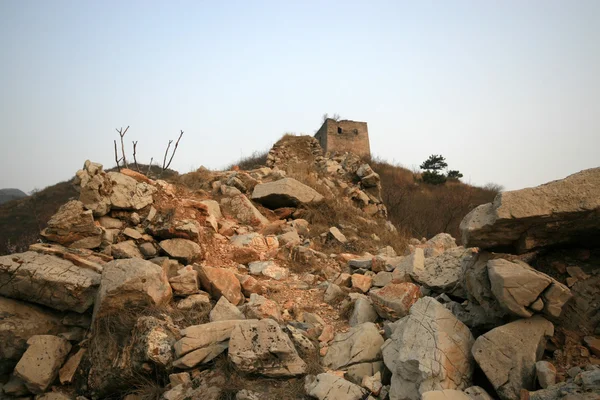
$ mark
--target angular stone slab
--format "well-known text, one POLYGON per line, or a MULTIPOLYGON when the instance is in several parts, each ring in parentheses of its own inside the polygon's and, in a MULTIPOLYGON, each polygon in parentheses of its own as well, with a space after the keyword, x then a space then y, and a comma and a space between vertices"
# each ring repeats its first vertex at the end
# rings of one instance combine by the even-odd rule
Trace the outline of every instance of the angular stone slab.
POLYGON ((28 251, 28 252, 9 255, 0 257, 0 295, 44 305, 61 311, 68 310, 82 313, 88 309, 94 302, 100 281, 100 274, 91 270, 79 267, 68 261, 54 256, 28 251))
POLYGON ((518 253, 523 253, 536 248, 557 244, 573 242, 600 243, 600 180, 600 167, 584 170, 560 180, 550 182, 536 187, 499 193, 493 202, 479 206, 466 215, 460 225, 464 246, 486 248, 512 248, 518 253))
POLYGON ((319 202, 323 200, 323 196, 310 187, 292 178, 285 178, 280 180, 256 185, 252 194, 252 199, 272 209, 284 207, 295 207, 301 204, 306 204, 315 202, 319 202))

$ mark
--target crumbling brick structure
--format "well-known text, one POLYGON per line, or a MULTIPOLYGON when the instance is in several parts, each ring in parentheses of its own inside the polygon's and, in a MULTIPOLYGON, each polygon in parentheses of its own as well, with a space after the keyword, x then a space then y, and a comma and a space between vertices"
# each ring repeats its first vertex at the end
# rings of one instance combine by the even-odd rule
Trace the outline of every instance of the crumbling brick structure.
POLYGON ((322 126, 314 136, 319 142, 324 151, 333 153, 338 152, 342 153, 349 152, 362 156, 370 156, 370 148, 367 123, 358 121, 344 120, 339 121, 329 118, 324 121, 322 126))

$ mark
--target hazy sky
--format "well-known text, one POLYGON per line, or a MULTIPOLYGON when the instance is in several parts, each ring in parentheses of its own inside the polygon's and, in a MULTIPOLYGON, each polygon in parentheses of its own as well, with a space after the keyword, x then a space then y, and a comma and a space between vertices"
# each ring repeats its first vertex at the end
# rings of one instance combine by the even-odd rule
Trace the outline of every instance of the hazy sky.
POLYGON ((172 166, 182 173, 200 167, 221 168, 243 155, 268 148, 285 132, 313 134, 320 126, 322 113, 338 113, 345 118, 368 122, 373 154, 412 168, 434 153, 444 154, 451 169, 459 169, 472 184, 500 183, 509 190, 536 185, 600 164, 600 1, 486 1, 204 1, 50 1, 0 0, 0 147, 0 187, 16 187, 27 191, 70 178, 87 158, 112 167, 115 127, 131 125, 126 141, 137 140, 140 161, 161 158, 167 141, 186 131, 172 166))

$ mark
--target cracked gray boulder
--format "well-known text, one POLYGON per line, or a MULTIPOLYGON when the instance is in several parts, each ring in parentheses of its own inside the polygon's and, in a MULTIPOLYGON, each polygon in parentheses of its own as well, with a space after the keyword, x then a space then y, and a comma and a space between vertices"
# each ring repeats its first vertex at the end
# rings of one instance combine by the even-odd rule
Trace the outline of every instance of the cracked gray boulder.
POLYGON ((542 357, 547 339, 553 335, 554 331, 553 324, 537 314, 532 318, 518 320, 496 328, 478 337, 471 350, 474 358, 502 399, 508 400, 519 399, 521 389, 533 390, 535 382, 535 365, 542 357))
POLYGON ((252 194, 252 200, 256 201, 269 208, 274 209, 282 207, 295 207, 301 204, 305 204, 323 201, 323 196, 310 187, 292 178, 285 178, 280 180, 256 185, 252 194))
POLYGON ((449 293, 459 297, 467 297, 462 287, 463 275, 463 263, 468 261, 472 256, 472 250, 461 247, 456 247, 448 250, 437 256, 426 258, 423 264, 414 267, 409 275, 417 282, 435 291, 449 293))
POLYGON ((49 255, 40 254, 36 252, 29 251, 24 253, 19 253, 0 257, 0 295, 44 305, 62 311, 69 310, 81 313, 87 310, 94 302, 100 280, 100 274, 94 271, 77 266, 69 261, 49 255))
POLYGON ((523 317, 530 317, 536 312, 541 312, 554 317, 560 316, 563 306, 572 296, 570 290, 564 285, 544 274, 532 268, 524 262, 518 261, 510 261, 503 259, 495 259, 487 261, 487 268, 492 292, 501 305, 513 314, 523 317))
POLYGON ((80 188, 80 200, 88 210, 92 211, 94 216, 101 216, 105 215, 112 209, 139 210, 153 203, 153 195, 157 190, 157 188, 144 182, 139 182, 129 176, 116 172, 104 173, 102 165, 87 160, 84 165, 84 168, 76 173, 75 184, 78 184, 80 188))
POLYGON ((35 305, 11 299, 5 298, 0 296, 0 375, 10 373, 25 351, 27 347, 27 340, 34 335, 56 335, 69 329, 61 324, 63 315, 48 309, 44 309, 35 305))
POLYGON ((91 210, 85 210, 83 205, 80 201, 72 200, 61 206, 48 222, 47 227, 40 234, 50 241, 55 242, 67 247, 92 249, 100 246, 102 239, 102 229, 94 223, 93 214, 91 210))
POLYGON ((327 373, 322 373, 316 376, 312 375, 306 376, 304 385, 306 393, 310 396, 319 400, 360 400, 364 399, 368 392, 360 386, 348 381, 343 378, 333 374, 327 373))
POLYGON ((386 341, 382 348, 384 363, 392 372, 390 400, 398 400, 405 399, 418 400, 424 392, 435 390, 452 389, 461 390, 470 386, 474 363, 470 352, 473 341, 473 336, 467 327, 457 319, 441 304, 431 297, 424 297, 416 302, 410 310, 409 315, 398 321, 391 338, 386 341))
POLYGON ((375 324, 370 322, 367 322, 353 327, 347 333, 338 333, 330 344, 328 351, 323 360, 323 364, 327 367, 335 370, 347 367, 355 364, 374 361, 381 360, 381 350, 384 340, 375 324))
POLYGON ((270 377, 291 377, 305 374, 308 366, 299 356, 290 338, 283 332, 275 321, 270 319, 264 319, 259 321, 239 321, 231 333, 229 344, 228 359, 237 370, 246 373, 254 373, 270 377))
POLYGON ((519 254, 539 247, 572 242, 598 244, 600 237, 596 234, 600 228, 600 168, 593 168, 578 172, 563 179, 551 182, 532 188, 504 192, 497 195, 493 202, 479 206, 466 215, 460 225, 464 246, 487 248, 511 247, 519 254))
POLYGON ((101 281, 94 307, 94 319, 121 312, 124 309, 136 309, 159 306, 166 304, 172 299, 172 290, 165 271, 159 266, 149 261, 134 258, 130 259, 114 260, 104 265, 101 281))

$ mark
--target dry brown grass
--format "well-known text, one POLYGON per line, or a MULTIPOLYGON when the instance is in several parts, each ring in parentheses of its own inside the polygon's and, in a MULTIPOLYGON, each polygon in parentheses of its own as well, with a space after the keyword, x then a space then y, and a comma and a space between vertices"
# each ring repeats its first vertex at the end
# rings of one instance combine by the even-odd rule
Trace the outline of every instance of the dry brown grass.
POLYGON ((372 168, 380 175, 382 187, 382 198, 387 207, 390 220, 398 227, 406 231, 407 235, 418 238, 424 237, 429 238, 441 232, 448 232, 460 242, 459 225, 465 215, 478 205, 493 201, 501 187, 497 185, 490 184, 483 188, 469 185, 461 182, 448 182, 442 185, 432 185, 420 183, 418 175, 407 169, 400 166, 391 164, 379 159, 374 159, 369 161, 372 168))
POLYGON ((257 376, 245 375, 236 370, 228 360, 225 353, 216 359, 211 369, 222 372, 225 376, 227 384, 222 391, 221 400, 235 400, 237 393, 244 389, 260 392, 263 396, 262 399, 267 400, 297 400, 310 399, 306 395, 304 389, 304 377, 285 379, 280 379, 268 378, 257 376))
POLYGON ((175 182, 184 186, 192 190, 196 190, 200 189, 205 190, 211 190, 210 185, 214 178, 214 174, 211 170, 201 167, 195 171, 185 174, 179 176, 175 182))
POLYGON ((375 220, 369 217, 348 201, 336 198, 329 198, 319 203, 306 206, 302 215, 310 224, 311 229, 310 236, 316 243, 321 240, 320 233, 327 232, 330 227, 343 225, 355 229, 340 229, 349 238, 354 235, 358 240, 350 241, 343 245, 335 241, 327 241, 321 244, 320 250, 331 252, 352 252, 359 253, 367 251, 374 251, 382 247, 391 246, 399 254, 403 253, 407 244, 407 237, 401 232, 391 232, 385 226, 385 221, 380 219, 375 220), (373 235, 377 236, 381 240, 374 240, 373 235))
POLYGON ((225 170, 230 170, 237 166, 241 170, 250 170, 260 168, 265 166, 266 164, 268 153, 268 149, 263 151, 254 151, 251 155, 242 157, 237 161, 227 166, 225 170))

